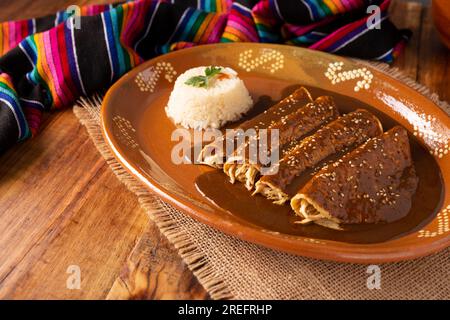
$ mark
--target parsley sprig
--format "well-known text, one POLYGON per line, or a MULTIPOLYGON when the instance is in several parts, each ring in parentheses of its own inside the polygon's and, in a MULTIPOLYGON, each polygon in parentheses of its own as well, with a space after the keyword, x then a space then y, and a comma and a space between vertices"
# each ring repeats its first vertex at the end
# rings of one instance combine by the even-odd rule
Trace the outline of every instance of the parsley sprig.
POLYGON ((185 83, 185 84, 190 85, 196 87, 200 87, 207 88, 210 80, 220 73, 223 69, 220 67, 211 66, 206 68, 205 69, 205 75, 195 76, 188 79, 185 83))

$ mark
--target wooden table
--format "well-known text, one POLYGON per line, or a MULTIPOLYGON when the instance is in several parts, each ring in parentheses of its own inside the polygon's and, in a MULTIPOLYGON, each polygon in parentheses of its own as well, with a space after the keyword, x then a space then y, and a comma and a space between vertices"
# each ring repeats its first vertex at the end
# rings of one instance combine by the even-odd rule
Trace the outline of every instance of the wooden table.
MULTIPOLYGON (((134 299, 204 299, 209 297, 177 255, 174 249, 151 224, 134 196, 118 181, 99 154, 70 109, 63 111, 46 115, 41 132, 37 137, 13 148, 0 157, 0 298, 51 299, 102 299, 107 298, 134 299), (79 266, 81 273, 81 289, 68 289, 67 281, 71 275, 69 266, 79 266)), ((413 29, 414 35, 405 52, 394 64, 412 78, 437 92, 443 100, 450 101, 450 53, 439 42, 433 27, 429 9, 416 3, 396 1, 391 7, 393 18, 398 26, 413 29)), ((16 0, 1 2, 0 21, 25 18, 48 14, 74 4, 101 3, 106 1, 94 0, 16 0)))

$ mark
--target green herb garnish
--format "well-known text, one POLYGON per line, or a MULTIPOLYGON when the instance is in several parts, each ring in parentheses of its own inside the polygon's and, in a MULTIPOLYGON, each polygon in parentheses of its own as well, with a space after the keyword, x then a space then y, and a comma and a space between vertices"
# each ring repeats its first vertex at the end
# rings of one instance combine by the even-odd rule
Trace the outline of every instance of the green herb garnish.
POLYGON ((195 87, 204 87, 204 88, 208 87, 209 80, 210 80, 217 75, 222 71, 222 68, 213 66, 212 66, 205 68, 205 75, 191 77, 184 83, 195 87))

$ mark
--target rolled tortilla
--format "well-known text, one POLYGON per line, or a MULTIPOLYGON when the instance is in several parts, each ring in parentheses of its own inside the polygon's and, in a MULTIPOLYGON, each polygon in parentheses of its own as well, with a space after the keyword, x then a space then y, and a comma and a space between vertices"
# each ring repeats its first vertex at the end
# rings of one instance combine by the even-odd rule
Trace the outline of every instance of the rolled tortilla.
POLYGON ((290 204, 296 215, 301 218, 301 223, 315 223, 326 227, 341 230, 343 224, 360 224, 390 222, 397 220, 405 216, 410 211, 412 195, 416 192, 418 180, 413 165, 407 132, 404 128, 397 126, 378 137, 372 138, 364 144, 344 156, 332 165, 327 166, 317 173, 292 199, 290 204))
MULTIPOLYGON (((282 119, 268 127, 269 133, 276 129, 278 133, 280 152, 282 156, 290 150, 292 143, 313 132, 324 125, 338 118, 339 112, 333 99, 328 96, 323 96, 318 98, 313 102, 307 104, 296 111, 282 118, 282 119)), ((252 190, 260 173, 261 163, 251 163, 249 156, 250 141, 240 147, 233 155, 229 157, 223 168, 224 172, 229 176, 232 183, 236 180, 244 183, 248 190, 252 190)), ((272 152, 269 138, 267 149, 272 152)))
POLYGON ((287 154, 278 162, 278 168, 274 167, 275 174, 265 174, 256 184, 256 189, 254 194, 260 193, 277 204, 284 204, 290 198, 287 192, 287 188, 292 181, 306 170, 315 166, 328 157, 343 151, 349 148, 353 148, 363 143, 371 138, 381 134, 383 131, 381 123, 378 118, 362 108, 341 117, 325 126, 312 135, 302 140, 287 154))
MULTIPOLYGON (((235 129, 235 133, 240 129, 244 132, 249 129, 266 129, 272 124, 280 120, 287 115, 297 110, 306 104, 313 101, 311 95, 307 89, 302 86, 290 95, 265 111, 243 123, 235 129)), ((198 158, 198 162, 215 168, 222 168, 227 156, 226 151, 227 135, 220 136, 221 137, 206 145, 201 151, 198 158)), ((230 141, 234 145, 236 141, 230 141)), ((230 154, 235 150, 233 149, 230 154)), ((234 136, 232 133, 230 136, 234 136)))

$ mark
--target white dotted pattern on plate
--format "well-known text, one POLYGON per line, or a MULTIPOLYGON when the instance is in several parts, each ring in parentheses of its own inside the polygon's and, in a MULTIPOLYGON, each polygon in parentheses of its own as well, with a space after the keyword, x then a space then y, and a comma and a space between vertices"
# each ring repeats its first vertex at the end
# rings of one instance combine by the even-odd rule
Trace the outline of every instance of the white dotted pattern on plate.
POLYGON ((303 238, 304 242, 316 244, 325 244, 325 243, 316 239, 310 238, 304 238, 304 240, 303 238))
POLYGON ((353 91, 357 92, 363 89, 368 90, 372 82, 373 76, 371 71, 364 67, 351 70, 343 71, 344 63, 342 62, 333 62, 329 63, 327 71, 323 74, 331 81, 332 86, 346 81, 356 80, 356 84, 353 91))
POLYGON ((413 124, 413 128, 414 130, 413 134, 418 137, 423 139, 426 143, 430 150, 430 153, 440 159, 442 158, 450 152, 450 140, 441 133, 436 130, 434 130, 435 126, 436 118, 429 115, 418 114, 422 121, 418 122, 418 124, 413 124))
POLYGON ((117 137, 121 142, 134 149, 138 147, 139 146, 136 142, 133 137, 135 135, 136 131, 136 130, 132 125, 130 121, 120 116, 113 116, 113 121, 119 131, 119 133, 117 137))
POLYGON ((155 89, 156 85, 160 78, 164 72, 164 78, 170 83, 172 83, 177 73, 171 64, 167 62, 159 62, 155 64, 157 65, 152 66, 141 72, 136 76, 135 81, 139 88, 143 92, 149 92, 153 93, 155 89))
POLYGON ((248 72, 258 69, 266 70, 273 73, 284 68, 284 55, 279 51, 272 49, 262 49, 258 55, 254 56, 252 48, 241 53, 240 52, 238 65, 242 68, 248 72))
POLYGON ((438 213, 437 218, 438 227, 436 231, 424 230, 420 230, 418 236, 419 237, 423 237, 428 238, 435 237, 441 235, 450 231, 449 221, 450 205, 448 205, 448 206, 438 213))

